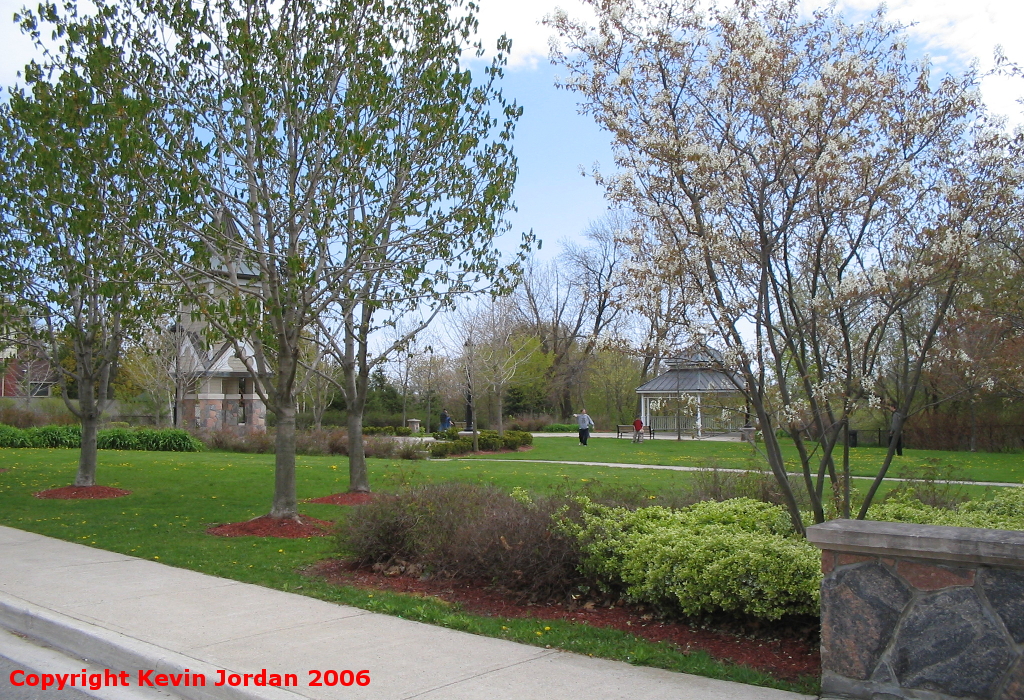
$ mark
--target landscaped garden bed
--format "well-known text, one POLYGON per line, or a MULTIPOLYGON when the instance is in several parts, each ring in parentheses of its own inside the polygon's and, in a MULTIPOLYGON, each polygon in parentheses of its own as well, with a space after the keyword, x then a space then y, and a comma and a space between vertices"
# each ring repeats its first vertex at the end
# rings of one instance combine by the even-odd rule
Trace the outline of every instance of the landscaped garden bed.
POLYGON ((307 575, 341 586, 353 586, 365 590, 384 591, 435 598, 457 605, 466 612, 489 617, 538 621, 538 631, 543 631, 543 621, 557 621, 617 630, 650 642, 668 644, 685 654, 701 651, 716 659, 753 668, 780 679, 799 683, 805 688, 812 688, 820 672, 817 618, 790 619, 774 624, 761 624, 749 619, 746 626, 734 620, 700 620, 688 621, 659 619, 647 608, 618 601, 585 600, 572 605, 557 602, 529 603, 513 593, 493 588, 486 580, 440 579, 419 576, 395 575, 342 560, 326 560, 306 570, 307 575))

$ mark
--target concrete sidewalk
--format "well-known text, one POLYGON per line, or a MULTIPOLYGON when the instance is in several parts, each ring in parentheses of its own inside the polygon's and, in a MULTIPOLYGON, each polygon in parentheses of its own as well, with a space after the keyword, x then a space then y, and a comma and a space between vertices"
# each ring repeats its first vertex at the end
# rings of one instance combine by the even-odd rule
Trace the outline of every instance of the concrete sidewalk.
MULTIPOLYGON (((138 685, 140 671, 169 674, 204 673, 207 686, 165 687, 177 696, 197 700, 258 698, 262 700, 357 698, 391 700, 418 698, 444 700, 545 700, 575 696, 593 700, 636 698, 652 700, 794 700, 807 696, 641 667, 463 633, 176 568, 0 526, 0 627, 32 637, 100 666, 127 673, 132 687, 138 685), (259 674, 263 668, 269 673, 294 674, 298 685, 287 688, 248 686, 215 685, 221 674, 259 674), (370 685, 310 687, 311 670, 339 672, 369 670, 370 685)), ((37 669, 53 673, 81 673, 80 668, 37 669)), ((0 697, 11 680, 0 677, 0 697)))

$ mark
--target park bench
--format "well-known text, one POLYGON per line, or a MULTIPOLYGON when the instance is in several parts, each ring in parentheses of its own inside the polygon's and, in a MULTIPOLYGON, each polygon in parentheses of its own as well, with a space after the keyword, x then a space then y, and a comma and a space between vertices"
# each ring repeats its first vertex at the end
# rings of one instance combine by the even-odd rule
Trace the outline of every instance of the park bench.
MULTIPOLYGON (((632 424, 621 424, 617 426, 617 439, 626 436, 632 437, 635 431, 632 424)), ((643 431, 649 439, 654 439, 654 434, 653 427, 650 425, 645 425, 643 431)))

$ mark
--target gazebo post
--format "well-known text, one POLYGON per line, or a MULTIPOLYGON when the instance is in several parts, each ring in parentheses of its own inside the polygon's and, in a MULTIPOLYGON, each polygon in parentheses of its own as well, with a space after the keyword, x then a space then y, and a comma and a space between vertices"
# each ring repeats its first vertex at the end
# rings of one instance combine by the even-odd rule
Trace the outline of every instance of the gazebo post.
POLYGON ((696 392, 697 402, 697 410, 696 414, 697 428, 697 437, 702 439, 702 406, 701 402, 702 398, 702 392, 696 392))

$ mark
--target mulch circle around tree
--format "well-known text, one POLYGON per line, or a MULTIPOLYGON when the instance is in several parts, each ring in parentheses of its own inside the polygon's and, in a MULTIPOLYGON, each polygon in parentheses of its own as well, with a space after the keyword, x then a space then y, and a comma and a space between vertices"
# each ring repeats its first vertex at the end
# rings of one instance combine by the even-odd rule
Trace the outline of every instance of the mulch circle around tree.
POLYGON ((98 485, 91 486, 69 486, 46 490, 35 493, 34 496, 41 499, 101 499, 114 498, 129 495, 131 491, 123 489, 98 485))
POLYGON ((373 501, 377 494, 362 492, 347 492, 333 494, 326 496, 308 500, 309 503, 328 504, 343 506, 363 505, 373 501))
POLYGON ((263 537, 294 538, 302 538, 328 535, 333 523, 300 514, 299 519, 279 518, 274 518, 269 515, 265 515, 248 521, 224 524, 207 528, 207 534, 225 537, 254 536, 263 537))
POLYGON ((630 605, 608 607, 587 605, 573 609, 561 604, 529 604, 489 587, 486 582, 389 576, 339 560, 326 560, 306 570, 307 575, 319 577, 337 585, 432 596, 461 605, 466 612, 497 617, 526 617, 561 620, 617 629, 654 642, 664 641, 674 645, 684 652, 703 650, 715 658, 752 667, 784 680, 794 681, 806 676, 817 676, 820 672, 820 656, 817 646, 812 640, 796 635, 766 633, 756 636, 736 635, 683 622, 659 621, 647 612, 630 605))

